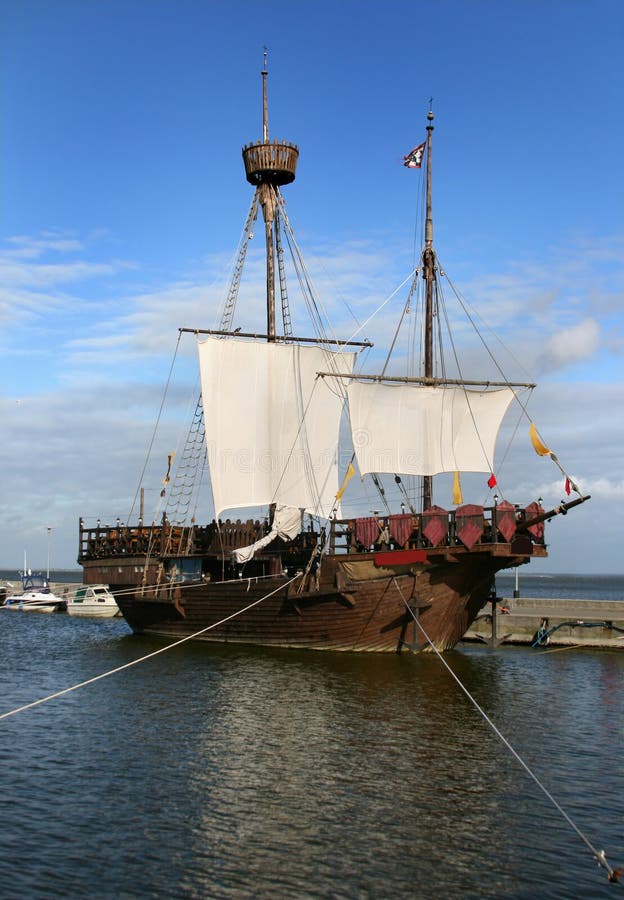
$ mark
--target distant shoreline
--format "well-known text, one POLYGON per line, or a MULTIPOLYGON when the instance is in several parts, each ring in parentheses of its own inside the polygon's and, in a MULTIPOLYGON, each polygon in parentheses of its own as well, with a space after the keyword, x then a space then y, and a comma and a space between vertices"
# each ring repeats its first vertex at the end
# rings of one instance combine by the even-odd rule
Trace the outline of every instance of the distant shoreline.
MULTIPOLYGON (((521 580, 548 578, 624 578, 624 572, 604 572, 586 573, 564 572, 544 572, 526 571, 522 568, 517 571, 521 580)), ((78 567, 56 567, 50 569, 50 580, 60 580, 56 577, 60 574, 67 575, 73 575, 82 577, 82 569, 78 567)), ((21 567, 0 567, 0 579, 17 577, 21 571, 21 567)), ((509 569, 498 573, 496 577, 515 579, 516 569, 509 569)), ((46 572, 46 566, 28 566, 33 573, 46 572)))

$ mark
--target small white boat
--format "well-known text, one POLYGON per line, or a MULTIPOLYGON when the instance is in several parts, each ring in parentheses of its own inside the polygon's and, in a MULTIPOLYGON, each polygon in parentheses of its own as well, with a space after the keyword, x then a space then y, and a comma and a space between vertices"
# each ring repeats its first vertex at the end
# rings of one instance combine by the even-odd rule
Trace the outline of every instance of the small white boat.
POLYGON ((121 614, 115 599, 107 585, 101 584, 81 586, 67 598, 67 611, 70 615, 77 616, 108 617, 113 617, 121 614))
POLYGON ((30 570, 22 574, 22 592, 8 595, 2 604, 3 608, 22 611, 32 611, 49 613, 65 611, 67 604, 65 599, 54 594, 51 590, 46 577, 41 574, 33 574, 30 570))

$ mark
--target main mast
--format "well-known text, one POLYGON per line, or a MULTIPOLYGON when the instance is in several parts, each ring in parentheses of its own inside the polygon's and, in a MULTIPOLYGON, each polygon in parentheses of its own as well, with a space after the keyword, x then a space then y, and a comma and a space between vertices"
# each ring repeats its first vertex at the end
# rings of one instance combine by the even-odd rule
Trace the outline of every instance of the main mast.
MULTIPOLYGON (((433 230, 431 188, 431 152, 433 125, 434 116, 430 108, 428 113, 427 140, 426 189, 426 204, 425 245, 422 257, 422 270, 425 283, 425 324, 424 347, 424 378, 433 378, 433 322, 434 290, 436 263, 435 252, 433 248, 433 230)), ((432 476, 423 476, 423 509, 428 509, 432 504, 432 476)))
POLYGON ((295 145, 288 142, 275 140, 271 143, 269 139, 267 85, 267 55, 265 50, 262 74, 263 94, 263 140, 246 145, 242 150, 247 181, 256 186, 256 191, 262 209, 265 226, 266 258, 266 287, 267 333, 269 342, 276 339, 275 295, 275 274, 276 214, 280 186, 294 181, 299 150, 295 145))

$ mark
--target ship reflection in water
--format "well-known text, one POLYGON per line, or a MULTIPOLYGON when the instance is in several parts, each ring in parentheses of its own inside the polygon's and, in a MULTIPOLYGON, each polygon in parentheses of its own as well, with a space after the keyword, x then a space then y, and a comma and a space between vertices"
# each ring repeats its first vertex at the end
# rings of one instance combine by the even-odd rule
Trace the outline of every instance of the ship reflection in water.
MULTIPOLYGON (((94 896, 155 897, 293 897, 570 896, 570 886, 585 896, 608 888, 605 872, 595 865, 587 848, 479 715, 437 657, 336 654, 187 644, 45 705, 4 720, 0 736, 6 803, 0 852, 0 875, 6 896, 94 896)), ((605 652, 544 653, 528 649, 464 647, 445 655, 445 661, 582 830, 619 866, 624 774, 612 761, 619 758, 624 717, 624 654, 605 652)), ((123 620, 86 621, 63 617, 4 616, 5 671, 2 711, 114 668, 163 646, 158 640, 131 636, 123 620)))

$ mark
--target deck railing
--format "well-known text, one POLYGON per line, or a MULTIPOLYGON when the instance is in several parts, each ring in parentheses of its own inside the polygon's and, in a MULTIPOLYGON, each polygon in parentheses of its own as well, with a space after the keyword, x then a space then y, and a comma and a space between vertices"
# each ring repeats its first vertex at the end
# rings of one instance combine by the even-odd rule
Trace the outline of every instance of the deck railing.
POLYGON ((330 542, 330 551, 352 553, 383 549, 423 549, 439 547, 464 547, 471 550, 475 545, 508 544, 517 536, 523 535, 536 544, 544 544, 544 523, 531 524, 542 507, 535 503, 525 508, 506 503, 490 507, 466 506, 449 511, 436 507, 419 514, 407 514, 367 517, 363 518, 334 520, 331 527, 330 542))
MULTIPOLYGON (((330 522, 329 543, 331 552, 354 553, 383 549, 450 547, 471 547, 482 544, 508 543, 517 535, 525 535, 538 544, 544 544, 543 524, 530 525, 540 507, 535 503, 525 509, 507 504, 490 507, 463 507, 448 512, 436 507, 418 515, 405 514, 334 520, 330 522)), ((252 544, 268 532, 269 524, 257 520, 212 522, 204 526, 181 526, 164 521, 159 524, 130 526, 123 523, 87 526, 81 518, 79 525, 79 561, 125 556, 228 556, 232 550, 252 544)), ((318 531, 311 530, 300 535, 299 543, 310 547, 316 542, 318 531)), ((279 540, 266 547, 264 553, 281 552, 285 545, 279 540)))

